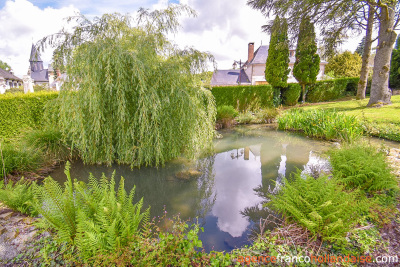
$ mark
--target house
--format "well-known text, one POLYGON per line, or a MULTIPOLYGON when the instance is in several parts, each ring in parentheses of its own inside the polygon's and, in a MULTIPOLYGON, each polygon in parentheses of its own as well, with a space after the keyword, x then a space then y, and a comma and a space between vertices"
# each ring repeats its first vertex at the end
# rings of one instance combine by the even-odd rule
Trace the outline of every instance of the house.
MULTIPOLYGON (((265 66, 268 55, 269 45, 262 45, 254 52, 254 42, 248 43, 248 57, 246 62, 241 66, 239 70, 234 69, 230 70, 217 70, 213 75, 211 82, 211 86, 220 86, 239 85, 237 84, 246 85, 250 85, 267 84, 265 77, 265 66)), ((288 83, 297 83, 297 81, 293 75, 293 68, 295 61, 295 49, 291 49, 289 52, 289 57, 290 61, 289 63, 290 73, 288 77, 288 83)), ((318 81, 324 76, 325 66, 328 62, 321 60, 320 65, 320 71, 317 77, 318 81)))
POLYGON ((12 71, 8 71, 1 68, 0 69, 0 94, 4 94, 6 90, 17 87, 22 86, 23 80, 14 75, 12 71))
POLYGON ((28 73, 33 80, 34 84, 37 85, 48 85, 50 81, 48 80, 52 79, 51 74, 52 69, 50 67, 50 71, 49 73, 49 69, 44 69, 43 62, 41 58, 40 59, 40 54, 37 50, 33 44, 32 45, 31 52, 29 61, 30 63, 30 68, 28 72, 28 73))

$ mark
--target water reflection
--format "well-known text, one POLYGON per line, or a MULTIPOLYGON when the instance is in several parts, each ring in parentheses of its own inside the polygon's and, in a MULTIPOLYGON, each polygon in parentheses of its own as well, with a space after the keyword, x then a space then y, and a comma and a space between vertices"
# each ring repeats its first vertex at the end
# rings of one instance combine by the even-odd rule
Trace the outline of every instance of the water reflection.
MULTIPOLYGON (((72 163, 71 172, 72 177, 87 181, 90 172, 99 178, 103 172, 110 178, 112 172, 116 169, 116 178, 124 176, 126 191, 136 185, 136 192, 135 201, 144 196, 144 206, 151 205, 151 216, 157 216, 162 214, 164 207, 170 215, 179 213, 183 219, 190 219, 199 218, 199 222, 204 228, 204 232, 199 235, 206 251, 215 250, 224 250, 228 251, 249 243, 248 237, 261 218, 266 218, 270 211, 262 206, 272 194, 278 192, 284 177, 288 177, 298 169, 311 169, 314 165, 322 160, 319 153, 328 148, 329 144, 273 130, 261 126, 239 127, 234 130, 221 131, 224 138, 215 141, 215 155, 193 162, 184 159, 180 159, 170 162, 161 168, 144 168, 131 170, 129 166, 115 165, 110 167, 102 166, 86 166, 79 162, 72 163)), ((51 174, 55 179, 61 182, 65 181, 62 167, 51 174)))

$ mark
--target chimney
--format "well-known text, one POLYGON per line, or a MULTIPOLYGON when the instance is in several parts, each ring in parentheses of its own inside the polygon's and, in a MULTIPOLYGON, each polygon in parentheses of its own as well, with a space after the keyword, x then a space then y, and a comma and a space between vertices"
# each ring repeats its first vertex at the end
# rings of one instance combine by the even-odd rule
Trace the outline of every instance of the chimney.
POLYGON ((250 42, 248 45, 248 62, 250 62, 254 57, 254 42, 250 42))

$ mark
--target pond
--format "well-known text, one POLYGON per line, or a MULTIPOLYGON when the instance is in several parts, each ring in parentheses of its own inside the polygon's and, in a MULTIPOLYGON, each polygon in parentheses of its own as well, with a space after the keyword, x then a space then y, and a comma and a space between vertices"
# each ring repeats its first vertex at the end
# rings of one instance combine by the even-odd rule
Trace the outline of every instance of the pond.
MULTIPOLYGON (((329 168, 327 162, 320 157, 323 152, 332 147, 332 143, 314 140, 293 134, 278 131, 264 125, 254 125, 237 127, 231 130, 223 130, 219 133, 224 137, 215 140, 215 154, 211 156, 193 162, 183 159, 178 159, 168 163, 163 168, 144 167, 132 170, 129 166, 121 165, 114 165, 110 167, 98 165, 85 166, 82 162, 78 161, 71 164, 71 176, 86 182, 90 173, 99 178, 103 173, 109 178, 115 170, 117 183, 122 175, 125 179, 125 187, 128 192, 136 185, 135 201, 143 197, 145 206, 151 205, 151 216, 160 216, 166 210, 169 216, 179 214, 182 219, 194 221, 196 217, 204 230, 199 236, 206 251, 230 251, 235 248, 251 243, 249 239, 250 234, 258 228, 257 223, 268 216, 268 211, 262 207, 268 199, 269 194, 276 192, 280 185, 284 176, 289 177, 291 173, 298 171, 312 172, 319 168, 329 168)), ((62 166, 50 175, 59 182, 65 182, 64 167, 62 166)))

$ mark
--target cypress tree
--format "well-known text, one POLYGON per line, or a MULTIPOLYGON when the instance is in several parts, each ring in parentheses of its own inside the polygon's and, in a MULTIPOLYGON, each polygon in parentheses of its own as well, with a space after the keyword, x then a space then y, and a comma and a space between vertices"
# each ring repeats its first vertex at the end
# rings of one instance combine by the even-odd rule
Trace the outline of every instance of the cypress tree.
POLYGON ((268 55, 266 62, 266 66, 265 75, 266 81, 274 87, 281 87, 279 88, 287 87, 287 81, 289 72, 290 74, 289 63, 289 46, 287 30, 288 28, 287 22, 285 18, 281 19, 277 15, 271 29, 271 37, 269 46, 268 55))
POLYGON ((391 59, 391 66, 389 80, 389 84, 391 89, 393 89, 400 88, 400 37, 398 37, 397 40, 396 45, 392 52, 391 59))
POLYGON ((306 93, 305 86, 309 84, 315 83, 320 69, 320 58, 317 52, 316 38, 315 34, 314 25, 310 22, 309 18, 303 18, 300 26, 298 39, 296 51, 296 60, 294 66, 293 74, 296 79, 302 87, 303 96, 302 97, 304 103, 305 101, 306 93))

